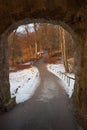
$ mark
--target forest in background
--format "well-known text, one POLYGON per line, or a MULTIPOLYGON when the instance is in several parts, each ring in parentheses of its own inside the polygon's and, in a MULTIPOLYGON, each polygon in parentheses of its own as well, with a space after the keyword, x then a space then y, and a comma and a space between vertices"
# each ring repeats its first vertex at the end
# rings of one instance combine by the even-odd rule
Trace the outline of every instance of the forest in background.
POLYGON ((71 66, 68 65, 72 64, 70 65, 74 66, 74 61, 73 54, 74 56, 73 42, 74 42, 71 35, 65 30, 60 26, 59 25, 55 25, 46 23, 31 23, 32 26, 26 25, 20 26, 10 34, 8 38, 9 52, 9 66, 12 66, 23 63, 30 61, 38 60, 38 59, 42 58, 43 54, 46 53, 46 62, 53 63, 55 63, 59 61, 62 61, 65 67, 66 72, 68 72, 71 66), (19 29, 19 28, 21 28, 20 32, 19 29))

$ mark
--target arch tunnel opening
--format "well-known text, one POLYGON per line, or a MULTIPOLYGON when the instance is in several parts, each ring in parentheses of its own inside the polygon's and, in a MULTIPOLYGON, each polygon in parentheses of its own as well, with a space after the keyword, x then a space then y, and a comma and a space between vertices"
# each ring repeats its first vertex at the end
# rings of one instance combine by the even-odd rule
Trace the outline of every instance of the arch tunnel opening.
MULTIPOLYGON (((44 56, 48 56, 44 58, 46 58, 46 62, 49 63, 54 63, 52 62, 56 63, 57 61, 56 56, 60 58, 59 62, 61 62, 61 60, 64 64, 63 60, 64 56, 63 58, 63 54, 61 50, 60 49, 60 48, 64 49, 61 47, 64 47, 62 44, 59 48, 58 44, 53 44, 53 46, 50 47, 49 46, 51 45, 49 45, 45 48, 43 49, 34 44, 32 48, 35 50, 32 50, 31 54, 32 53, 32 54, 37 53, 39 52, 39 56, 37 55, 36 57, 36 54, 32 56, 33 55, 30 55, 30 60, 28 61, 32 61, 32 59, 37 61, 38 58, 38 60, 43 57, 44 54, 47 54, 44 56), (56 49, 58 45, 58 50, 56 50, 56 49), (55 45, 57 46, 54 47, 54 46, 55 45)), ((69 56, 68 54, 68 58, 75 57, 75 61, 77 56, 78 56, 78 52, 75 50, 77 50, 76 46, 77 42, 76 42, 74 33, 70 27, 65 24, 61 22, 57 23, 59 24, 58 26, 56 22, 52 21, 54 22, 51 21, 49 24, 47 21, 47 23, 50 27, 51 25, 53 26, 57 26, 53 28, 55 28, 59 26, 60 25, 62 25, 59 28, 60 35, 62 36, 64 33, 64 35, 69 35, 71 41, 72 41, 72 45, 74 46, 70 46, 69 50, 70 49, 75 53, 71 53, 71 52, 72 51, 68 50, 70 54, 69 56), (64 32, 64 30, 65 29, 67 29, 68 32, 64 32), (73 42, 72 38, 73 39, 75 40, 73 42), (64 29, 62 29, 63 26, 64 28, 64 29), (54 25, 51 24, 53 23, 54 25)), ((5 51, 6 51, 6 55, 7 55, 6 57, 9 63, 10 64, 9 66, 7 64, 7 71, 10 65, 12 66, 9 68, 13 70, 11 71, 13 71, 15 65, 20 66, 21 62, 23 64, 29 60, 27 59, 24 60, 21 52, 16 52, 16 55, 18 55, 18 57, 15 57, 14 53, 13 56, 16 58, 12 59, 13 60, 12 63, 10 62, 9 61, 11 61, 10 57, 9 59, 8 56, 8 52, 10 52, 8 48, 7 50, 9 44, 10 38, 9 39, 8 36, 11 37, 11 36, 13 32, 13 36, 15 33, 15 36, 17 32, 14 30, 15 26, 11 25, 13 26, 12 27, 8 29, 9 30, 5 32, 5 35, 3 35, 3 39, 5 36, 6 40, 4 41, 8 43, 8 45, 6 45, 7 47, 5 51), (19 57, 21 57, 21 61, 20 59, 19 57), (10 34, 11 32, 11 35, 8 34, 10 34)), ((62 40, 65 40, 64 36, 61 38, 61 42, 65 42, 62 40)), ((12 50, 10 47, 11 52, 13 50, 15 46, 13 47, 12 45, 12 50)), ((7 79, 9 82, 8 78, 9 72, 8 70, 7 77, 7 79)), ((16 29, 18 26, 19 25, 23 25, 18 23, 18 24, 17 26, 16 24, 16 29)), ((18 90, 20 87, 17 90, 17 87, 15 91, 17 94, 18 90)), ((40 21, 38 22, 36 22, 36 24, 40 24, 40 21)), ((70 70, 65 70, 69 72, 70 71, 72 71, 72 69, 70 70)), ((27 29, 25 26, 25 30, 27 33, 27 29)), ((20 47, 18 47, 17 46, 17 50, 19 48, 20 51, 20 47)), ((79 63, 78 64, 78 60, 76 63, 77 63, 77 67, 79 63)), ((53 38, 55 37, 55 33, 53 34, 54 36, 53 38)), ((68 39, 69 38, 66 38, 66 42, 68 39)), ((42 25, 44 23, 42 22, 41 22, 42 25)), ((73 62, 73 60, 69 61, 72 62, 73 62)), ((34 38, 34 42, 35 44, 35 40, 34 38)), ((63 75, 65 76, 65 72, 63 75)), ((26 27, 28 25, 27 23, 26 27)), ((58 42, 57 39, 56 42, 58 42)), ((30 24, 32 23, 31 21, 30 24)), ((27 37, 26 40, 27 42, 27 37)), ((45 22, 44 24, 46 24, 45 22)), ((67 37, 69 36, 65 36, 67 37)), ((12 56, 11 54, 10 56, 12 56)), ((61 73, 60 75, 62 75, 61 73)), ((72 76, 71 78, 73 78, 72 76)), ((42 41, 43 43, 43 40, 42 41)), ((65 80, 65 77, 64 78, 65 80)), ((14 95, 13 96, 14 98, 14 95)))
POLYGON ((25 24, 27 24, 35 22, 37 23, 42 22, 48 22, 61 25, 72 34, 73 39, 74 37, 75 42, 74 46, 75 50, 75 80, 76 78, 75 84, 74 93, 72 98, 76 107, 77 112, 78 114, 81 118, 82 125, 87 129, 87 75, 86 77, 87 68, 87 25, 86 27, 87 21, 87 2, 86 0, 80 1, 82 0, 75 0, 71 1, 63 0, 53 0, 51 1, 47 0, 42 0, 38 2, 38 0, 26 0, 26 3, 24 0, 20 0, 16 2, 13 0, 11 2, 7 1, 0 1, 0 7, 1 11, 0 16, 1 17, 0 24, 0 73, 0 111, 3 111, 11 108, 11 104, 12 105, 14 100, 13 99, 11 100, 9 88, 10 88, 9 81, 9 75, 8 56, 8 44, 7 39, 9 34, 16 28, 20 25, 25 24), (12 26, 4 34, 4 32, 11 24, 12 26), (19 22, 17 21, 21 20, 26 18, 30 18, 19 22))
MULTIPOLYGON (((38 62, 42 59, 44 58, 44 62, 47 64, 48 70, 53 71, 54 69, 54 72, 53 73, 59 77, 59 75, 62 80, 65 80, 65 83, 67 87, 64 87, 70 98, 74 90, 75 76, 74 71, 75 67, 74 62, 74 41, 70 33, 68 32, 60 26, 56 24, 48 23, 31 23, 29 24, 17 26, 19 27, 11 33, 8 38, 8 42, 9 50, 8 48, 9 54, 9 70, 11 74, 10 73, 10 87, 11 95, 13 98, 16 94, 16 98, 17 98, 17 93, 19 93, 20 90, 22 93, 24 95, 28 95, 28 93, 21 91, 21 88, 23 89, 23 85, 20 85, 19 86, 19 81, 21 83, 22 81, 20 73, 19 74, 19 78, 18 83, 13 81, 13 85, 11 80, 13 79, 15 80, 16 79, 17 81, 17 77, 13 76, 12 75, 12 72, 15 72, 15 76, 17 71, 26 69, 29 67, 31 71, 32 65, 34 66, 36 62, 38 62), (11 76, 14 77, 12 79, 11 77, 11 76), (72 85, 71 86, 71 87, 68 86, 72 85), (62 67, 62 71, 61 69, 62 67)), ((17 99, 15 99, 20 101, 17 102, 22 102, 21 99, 22 95, 20 96, 18 96, 19 98, 17 99)), ((29 85, 29 82, 28 83, 27 85, 31 86, 33 84, 29 85)), ((28 78, 30 81, 31 77, 28 77, 28 78)), ((22 98, 23 101, 28 98, 23 99, 24 98, 22 98)), ((26 77, 26 74, 23 74, 23 76, 25 75, 26 77)), ((32 96, 27 96, 30 97, 32 96)))

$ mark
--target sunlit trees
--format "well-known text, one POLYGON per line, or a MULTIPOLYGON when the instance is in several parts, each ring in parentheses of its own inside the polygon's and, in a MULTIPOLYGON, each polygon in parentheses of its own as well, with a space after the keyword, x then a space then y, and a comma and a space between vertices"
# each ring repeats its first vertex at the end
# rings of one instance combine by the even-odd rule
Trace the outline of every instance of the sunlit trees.
MULTIPOLYGON (((59 39, 62 53, 62 58, 65 69, 66 72, 69 72, 70 68, 69 69, 70 65, 69 62, 69 58, 72 58, 74 54, 73 47, 73 40, 70 34, 61 27, 59 26, 60 37, 60 41, 59 39)), ((72 64, 72 66, 73 66, 73 65, 72 64)))
POLYGON ((35 39, 34 38, 35 42, 35 54, 37 54, 38 50, 37 49, 38 45, 37 44, 37 28, 36 30, 37 26, 35 22, 34 25, 34 27, 35 39))
POLYGON ((27 54, 29 57, 29 58, 33 55, 31 43, 30 45, 30 37, 28 28, 29 28, 27 24, 25 27, 26 35, 26 39, 27 43, 25 44, 27 44, 27 48, 28 48, 27 54))
POLYGON ((15 65, 13 64, 17 63, 21 61, 19 60, 22 56, 22 54, 21 47, 18 43, 17 33, 15 29, 9 39, 9 55, 10 59, 9 57, 9 64, 11 65, 15 65))
POLYGON ((62 43, 62 50, 63 58, 63 62, 65 67, 65 71, 68 72, 69 72, 68 64, 67 57, 67 51, 65 39, 65 32, 63 28, 62 31, 62 36, 63 36, 62 40, 63 38, 62 43))
POLYGON ((68 66, 68 62, 67 62, 69 58, 73 57, 73 41, 71 35, 67 32, 61 27, 58 25, 54 25, 46 23, 33 23, 30 31, 29 25, 25 25, 21 27, 24 28, 22 32, 17 32, 19 31, 15 30, 10 34, 9 39, 9 43, 10 49, 9 47, 10 56, 10 60, 12 63, 12 64, 20 63, 28 61, 32 59, 34 59, 34 57, 38 58, 38 54, 39 54, 41 58, 42 55, 40 54, 43 52, 48 52, 48 56, 49 54, 50 58, 52 57, 56 60, 58 60, 58 56, 57 53, 62 51, 62 58, 65 68, 65 69, 68 73, 69 69, 68 66), (32 30, 34 31, 31 31, 32 30))

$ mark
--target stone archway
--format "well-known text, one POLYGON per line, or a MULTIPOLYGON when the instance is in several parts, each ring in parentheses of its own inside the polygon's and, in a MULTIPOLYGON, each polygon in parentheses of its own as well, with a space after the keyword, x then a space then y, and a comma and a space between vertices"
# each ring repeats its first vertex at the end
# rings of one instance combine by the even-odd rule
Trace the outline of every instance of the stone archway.
MULTIPOLYGON (((10 96, 8 74, 8 55, 7 48, 8 48, 7 44, 6 37, 11 30, 9 28, 7 32, 4 31, 11 25, 16 25, 12 27, 17 27, 18 25, 17 23, 18 21, 23 19, 28 18, 33 20, 34 19, 38 19, 38 22, 41 18, 43 22, 45 20, 49 21, 51 20, 55 21, 65 27, 60 21, 62 21, 68 25, 73 31, 75 35, 74 34, 74 39, 77 41, 75 45, 76 51, 75 57, 76 61, 76 72, 75 70, 76 77, 75 90, 73 96, 74 101, 77 107, 77 109, 79 113, 83 119, 83 125, 85 124, 87 112, 87 78, 86 74, 87 70, 87 45, 87 36, 86 38, 87 32, 87 25, 86 27, 87 19, 87 4, 86 0, 75 0, 71 1, 63 0, 51 0, 53 1, 42 0, 38 2, 38 0, 25 0, 21 0, 17 1, 17 2, 13 0, 9 2, 9 0, 5 1, 1 1, 0 4, 0 9, 2 13, 0 13, 0 17, 2 18, 0 22, 1 27, 0 30, 0 74, 0 105, 3 110, 5 105, 6 107, 7 103, 9 107, 10 96), (78 58, 78 62, 77 60, 78 58)), ((25 22, 25 23, 29 22, 28 19, 26 19, 25 22)))

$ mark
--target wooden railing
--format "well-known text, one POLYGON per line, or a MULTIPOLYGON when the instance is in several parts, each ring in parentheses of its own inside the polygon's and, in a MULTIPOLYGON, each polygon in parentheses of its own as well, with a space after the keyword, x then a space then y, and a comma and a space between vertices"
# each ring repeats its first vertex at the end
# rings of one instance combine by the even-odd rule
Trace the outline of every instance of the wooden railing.
POLYGON ((58 74, 63 78, 65 79, 63 80, 67 80, 67 83, 69 87, 70 85, 70 79, 73 80, 74 80, 76 79, 67 75, 67 74, 60 71, 56 73, 60 73, 58 74))

